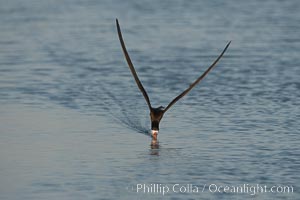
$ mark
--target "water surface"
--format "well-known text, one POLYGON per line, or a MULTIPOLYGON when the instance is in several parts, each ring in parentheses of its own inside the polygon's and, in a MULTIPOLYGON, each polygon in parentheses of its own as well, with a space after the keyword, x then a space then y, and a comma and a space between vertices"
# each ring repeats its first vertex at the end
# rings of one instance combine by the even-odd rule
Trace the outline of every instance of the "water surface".
POLYGON ((300 102, 300 59, 300 28, 299 1, 217 1, 146 1, 128 2, 116 0, 110 1, 36 1, 1 1, 0 6, 0 178, 0 199, 177 199, 296 199, 299 195, 300 175, 300 136, 300 102), (133 62, 154 106, 165 106, 205 70, 221 52, 228 41, 232 40, 230 47, 215 69, 188 95, 170 109, 162 121, 159 137, 160 149, 150 149, 151 138, 145 134, 150 127, 147 106, 132 77, 123 57, 116 31, 115 18, 119 19, 125 41, 133 62), (242 184, 276 186, 293 186, 294 193, 260 193, 255 195, 211 192, 185 193, 136 193, 136 184, 186 185, 191 184, 201 187, 211 184, 237 186, 242 184))

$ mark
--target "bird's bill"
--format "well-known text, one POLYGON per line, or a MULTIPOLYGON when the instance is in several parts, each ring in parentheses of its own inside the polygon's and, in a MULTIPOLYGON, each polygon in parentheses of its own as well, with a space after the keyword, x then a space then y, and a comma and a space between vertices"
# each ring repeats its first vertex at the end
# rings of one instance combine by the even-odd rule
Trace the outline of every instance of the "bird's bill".
POLYGON ((156 140, 157 139, 158 131, 159 130, 151 130, 151 132, 152 138, 156 140))

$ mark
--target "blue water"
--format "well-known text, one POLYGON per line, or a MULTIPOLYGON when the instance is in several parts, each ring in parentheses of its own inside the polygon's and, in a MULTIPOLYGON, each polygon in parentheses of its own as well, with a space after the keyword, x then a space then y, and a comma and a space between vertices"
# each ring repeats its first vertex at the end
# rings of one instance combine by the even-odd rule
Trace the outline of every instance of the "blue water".
POLYGON ((284 1, 267 0, 263 1, 216 1, 212 0, 198 1, 122 1, 118 0, 86 1, 75 0, 39 1, 0 0, 0 199, 12 200, 19 199, 213 199, 298 199, 300 194, 300 100, 300 2, 296 0, 284 1), (131 75, 123 56, 117 35, 115 23, 115 18, 119 19, 127 47, 140 78, 150 97, 153 106, 165 106, 179 94, 207 68, 221 52, 229 40, 233 42, 217 66, 201 83, 167 112, 162 121, 159 136, 159 148, 151 148, 151 138, 146 135, 150 125, 148 108, 131 75), (269 188, 273 186, 291 186, 294 192, 262 192, 257 194, 210 191, 208 187, 213 184, 220 186, 265 185, 269 188), (200 188, 198 192, 179 192, 171 191, 166 194, 137 190, 137 184, 168 186, 192 184, 200 188))

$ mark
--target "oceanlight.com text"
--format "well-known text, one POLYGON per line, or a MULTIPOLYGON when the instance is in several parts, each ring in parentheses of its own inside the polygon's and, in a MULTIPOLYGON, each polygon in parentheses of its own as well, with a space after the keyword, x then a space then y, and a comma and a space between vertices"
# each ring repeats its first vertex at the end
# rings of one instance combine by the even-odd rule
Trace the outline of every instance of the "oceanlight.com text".
POLYGON ((294 192, 294 187, 290 185, 274 185, 270 186, 263 184, 244 184, 236 185, 214 184, 215 183, 199 185, 195 184, 164 184, 156 183, 150 184, 140 183, 128 188, 130 188, 134 192, 141 194, 141 193, 146 194, 150 194, 165 195, 169 193, 205 193, 203 192, 216 193, 247 194, 253 196, 259 193, 284 193, 289 194, 294 192))

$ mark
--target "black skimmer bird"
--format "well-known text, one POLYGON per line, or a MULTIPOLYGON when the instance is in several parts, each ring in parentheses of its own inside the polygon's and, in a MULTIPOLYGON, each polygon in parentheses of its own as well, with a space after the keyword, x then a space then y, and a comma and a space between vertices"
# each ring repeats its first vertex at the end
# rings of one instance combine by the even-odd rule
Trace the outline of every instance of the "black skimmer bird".
POLYGON ((229 46, 231 42, 231 41, 228 43, 222 52, 206 71, 192 83, 191 83, 189 87, 176 97, 165 107, 161 106, 156 108, 152 107, 149 97, 140 80, 139 79, 131 60, 125 45, 118 20, 117 18, 116 20, 116 24, 119 38, 124 55, 130 70, 133 76, 138 87, 142 93, 146 101, 150 111, 151 127, 151 134, 152 136, 156 141, 159 129, 159 124, 166 111, 170 109, 175 103, 189 92, 204 78, 217 63, 221 58, 229 46))

